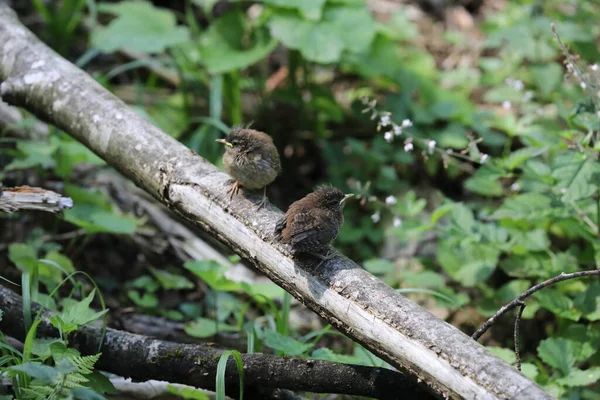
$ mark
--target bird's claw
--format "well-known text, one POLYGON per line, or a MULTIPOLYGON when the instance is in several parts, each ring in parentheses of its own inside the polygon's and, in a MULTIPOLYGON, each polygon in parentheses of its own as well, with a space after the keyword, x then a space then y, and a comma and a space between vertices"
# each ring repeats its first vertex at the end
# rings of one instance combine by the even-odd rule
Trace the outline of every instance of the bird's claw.
POLYGON ((235 182, 231 188, 226 192, 231 194, 230 195, 229 199, 230 201, 232 200, 234 195, 237 195, 239 191, 240 185, 238 181, 235 181, 235 182))

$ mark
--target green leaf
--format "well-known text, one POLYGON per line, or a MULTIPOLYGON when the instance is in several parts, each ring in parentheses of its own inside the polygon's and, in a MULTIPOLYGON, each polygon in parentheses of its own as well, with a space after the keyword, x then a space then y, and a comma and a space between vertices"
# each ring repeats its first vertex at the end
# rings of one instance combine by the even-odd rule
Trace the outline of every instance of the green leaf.
POLYGON ((537 366, 533 364, 529 363, 523 363, 521 367, 522 367, 521 372, 527 377, 532 380, 536 380, 535 379, 539 373, 537 366))
POLYGON ((572 300, 564 294, 552 289, 545 289, 534 294, 534 296, 539 302, 540 306, 552 312, 557 315, 574 321, 578 321, 581 315, 580 311, 575 308, 572 300))
POLYGON ((89 323, 96 320, 102 316, 108 311, 107 309, 97 312, 89 307, 95 295, 95 288, 87 297, 80 301, 67 298, 63 300, 63 311, 60 316, 63 324, 63 331, 69 332, 89 323), (69 327, 66 330, 65 327, 69 327))
POLYGON ((8 368, 9 371, 20 372, 24 373, 29 376, 36 379, 48 384, 53 384, 58 375, 58 371, 51 367, 37 363, 30 362, 9 367, 8 368))
POLYGON ((45 259, 52 261, 59 265, 67 273, 71 273, 76 271, 70 259, 66 256, 56 251, 51 251, 45 255, 45 259))
POLYGON ((133 234, 137 226, 138 220, 132 217, 125 215, 118 215, 109 211, 105 211, 93 206, 86 204, 76 204, 71 209, 65 210, 64 215, 65 220, 85 229, 89 233, 105 232, 117 234, 133 234))
POLYGON ((60 339, 54 338, 35 338, 32 343, 31 352, 35 355, 43 359, 50 357, 51 353, 50 345, 56 342, 60 342, 60 339))
POLYGON ((550 247, 550 242, 547 233, 544 229, 539 228, 528 231, 523 231, 514 229, 510 231, 512 242, 514 242, 513 251, 517 254, 521 254, 530 251, 544 251, 550 247))
POLYGON ((364 268, 368 271, 373 274, 385 274, 394 270, 394 263, 390 261, 384 259, 378 258, 380 259, 373 259, 364 261, 364 268))
POLYGON ((311 358, 319 360, 351 364, 360 364, 362 363, 360 358, 356 356, 352 355, 346 355, 334 353, 331 349, 327 348, 320 348, 313 351, 311 355, 311 358))
POLYGON ((587 386, 592 384, 596 382, 600 379, 600 367, 593 367, 586 370, 582 370, 575 368, 570 371, 567 376, 559 379, 556 382, 562 385, 570 387, 587 386))
POLYGON ((22 243, 13 243, 9 245, 9 259, 23 272, 31 272, 37 267, 38 263, 37 256, 34 248, 26 244, 22 243))
POLYGON ((446 240, 440 244, 438 252, 438 260, 445 271, 455 280, 467 287, 471 287, 486 280, 493 272, 497 264, 500 251, 493 247, 488 245, 475 243, 462 245, 458 245, 452 241, 446 240))
POLYGON ((590 156, 586 157, 584 154, 575 152, 566 152, 554 157, 552 164, 552 176, 556 181, 555 189, 562 193, 562 200, 566 202, 576 201, 580 199, 590 197, 597 189, 597 182, 593 182, 593 175, 600 172, 600 164, 590 156))
POLYGON ((73 395, 75 399, 82 400, 106 400, 106 398, 95 391, 91 389, 84 387, 76 387, 71 389, 70 390, 71 394, 73 395))
POLYGON ((326 0, 304 0, 300 1, 296 0, 263 0, 265 4, 286 8, 293 9, 297 9, 304 18, 311 20, 317 20, 321 19, 322 14, 322 10, 326 0))
POLYGON ((473 193, 485 196, 502 196, 503 192, 503 188, 501 183, 497 180, 491 180, 486 178, 474 176, 467 179, 464 184, 465 188, 473 193))
POLYGON ((282 335, 275 331, 270 329, 265 329, 263 333, 264 335, 264 344, 273 349, 278 351, 282 351, 285 355, 290 356, 297 356, 302 354, 309 350, 314 345, 310 344, 303 343, 291 337, 282 335))
POLYGON ((25 169, 39 166, 44 169, 51 168, 54 164, 53 154, 57 150, 58 145, 49 143, 45 141, 17 141, 17 149, 23 154, 23 158, 16 158, 3 169, 8 171, 10 170, 25 169))
POLYGON ((214 335, 218 332, 235 332, 239 330, 237 328, 223 323, 218 323, 214 320, 203 318, 199 318, 187 325, 186 325, 184 329, 187 334, 194 337, 203 338, 210 337, 214 335))
POLYGON ((166 389, 168 393, 173 394, 184 399, 197 400, 209 400, 208 395, 199 389, 184 387, 177 387, 169 384, 166 389))
POLYGON ((475 220, 472 211, 468 207, 461 203, 456 203, 454 207, 451 212, 450 217, 451 221, 460 229, 466 231, 470 231, 474 228, 475 220))
POLYGON ((159 53, 174 45, 189 40, 190 35, 187 27, 176 25, 176 16, 169 10, 154 7, 151 3, 144 1, 125 1, 114 4, 102 3, 99 7, 100 11, 118 15, 105 29, 97 25, 91 36, 93 46, 101 51, 109 53, 124 49, 140 53, 159 53))
POLYGON ((268 32, 261 28, 252 30, 253 35, 249 36, 253 43, 249 47, 242 42, 244 37, 248 37, 248 30, 251 28, 248 23, 248 19, 238 10, 234 10, 218 18, 201 37, 200 44, 200 52, 203 63, 211 74, 218 74, 245 68, 256 63, 264 58, 276 48, 277 41, 269 37, 268 32))
POLYGON ((564 375, 568 375, 570 373, 575 362, 575 359, 572 341, 562 338, 550 338, 542 341, 538 347, 537 350, 539 357, 547 364, 560 370, 564 375))
POLYGON ((532 66, 530 68, 533 80, 541 94, 546 97, 555 91, 563 81, 564 74, 564 70, 562 66, 554 62, 549 62, 542 65, 532 66))
POLYGON ((194 284, 188 279, 185 276, 174 274, 164 270, 161 270, 150 267, 150 270, 154 276, 163 288, 167 290, 176 289, 189 289, 194 288, 194 284))
POLYGON ((525 219, 531 219, 532 215, 542 216, 550 214, 552 210, 552 199, 545 195, 538 193, 525 193, 505 200, 501 207, 489 217, 495 219, 501 219, 506 218, 514 220, 525 219))
POLYGON ((326 6, 324 11, 322 20, 315 22, 306 20, 294 13, 277 13, 271 19, 269 25, 272 36, 280 40, 289 48, 299 50, 306 59, 320 63, 332 63, 340 60, 343 50, 355 53, 366 51, 373 40, 375 35, 375 25, 372 17, 365 7, 357 8, 326 6))
POLYGON ((412 287, 427 288, 440 288, 445 285, 445 281, 444 277, 440 274, 436 273, 432 271, 422 271, 418 272, 406 270, 401 271, 401 282, 406 286, 412 287))
POLYGON ((506 157, 499 161, 502 166, 511 171, 520 166, 525 162, 546 152, 548 148, 542 147, 543 148, 533 147, 524 147, 526 148, 519 149, 512 152, 506 157))
POLYGON ((135 290, 128 290, 127 294, 130 300, 131 300, 138 306, 146 308, 154 308, 158 306, 158 298, 153 294, 149 292, 144 292, 142 296, 135 290))
POLYGON ((585 292, 581 293, 577 296, 575 300, 575 304, 582 312, 584 317, 591 321, 595 321, 600 320, 600 284, 596 284, 587 288, 585 292))
POLYGON ((67 359, 71 359, 75 357, 80 356, 80 352, 75 349, 67 348, 64 342, 60 341, 55 341, 49 345, 50 351, 53 358, 57 363, 62 360, 67 359))
POLYGON ((202 261, 185 262, 184 267, 201 279, 214 290, 227 291, 239 291, 242 289, 242 285, 227 278, 222 274, 227 270, 227 267, 223 266, 212 260, 208 260, 202 261))
POLYGON ((510 364, 512 364, 516 363, 516 356, 513 350, 505 348, 498 347, 492 346, 486 346, 487 351, 488 350, 494 355, 498 357, 506 362, 510 364))

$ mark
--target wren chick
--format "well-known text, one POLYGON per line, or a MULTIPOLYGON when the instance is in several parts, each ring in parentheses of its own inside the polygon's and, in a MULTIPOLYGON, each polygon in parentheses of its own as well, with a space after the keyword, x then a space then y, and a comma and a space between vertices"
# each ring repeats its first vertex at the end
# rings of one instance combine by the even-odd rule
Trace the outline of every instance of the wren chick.
POLYGON ((224 168, 236 181, 229 191, 231 200, 241 187, 251 190, 263 188, 263 197, 258 206, 258 210, 267 203, 266 187, 282 172, 280 157, 271 137, 264 133, 256 130, 244 128, 234 128, 226 138, 215 140, 227 146, 223 158, 224 168))
POLYGON ((307 253, 324 260, 331 258, 329 252, 325 256, 321 254, 337 236, 344 222, 343 210, 345 201, 354 195, 344 193, 335 187, 324 186, 319 188, 291 205, 285 215, 276 225, 275 231, 276 239, 291 246, 294 253, 307 253))

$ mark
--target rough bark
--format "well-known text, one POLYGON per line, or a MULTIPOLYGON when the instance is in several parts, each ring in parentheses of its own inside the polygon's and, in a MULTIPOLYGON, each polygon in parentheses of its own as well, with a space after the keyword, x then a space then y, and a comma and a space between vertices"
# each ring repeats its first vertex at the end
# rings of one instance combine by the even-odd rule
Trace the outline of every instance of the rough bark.
MULTIPOLYGON (((86 326, 69 336, 69 343, 85 355, 101 352, 102 356, 96 365, 99 369, 138 380, 156 379, 214 390, 217 366, 223 351, 204 344, 183 344, 155 339, 108 328, 103 344, 101 344, 102 333, 99 327, 86 326)), ((282 357, 264 354, 243 354, 245 390, 275 388, 322 393, 350 394, 385 399, 397 398, 397 393, 403 393, 403 399, 426 399, 431 398, 400 373, 384 368, 377 368, 324 361, 282 357)), ((4 313, 0 326, 2 332, 23 341, 26 335, 23 320, 21 297, 0 285, 0 308, 4 313)), ((226 371, 227 395, 235 395, 239 390, 239 379, 234 360, 230 358, 226 371)), ((37 337, 59 337, 58 331, 46 319, 37 327, 37 337)), ((35 304, 34 313, 41 307, 35 304)), ((47 317, 51 313, 45 312, 42 316, 47 317)))
POLYGON ((0 212, 10 213, 18 211, 41 211, 55 213, 60 212, 73 206, 73 202, 71 198, 63 197, 58 193, 45 189, 23 186, 7 188, 2 188, 0 183, 0 212))
POLYGON ((21 24, 10 9, 0 5, 0 94, 6 102, 24 107, 40 118, 54 124, 80 141, 139 186, 175 211, 206 230, 252 263, 267 276, 343 332, 397 368, 403 369, 439 395, 470 399, 512 398, 517 399, 548 399, 552 396, 454 327, 436 318, 340 254, 326 263, 317 271, 311 270, 309 264, 290 258, 285 248, 272 242, 275 223, 282 213, 270 205, 259 212, 250 200, 258 201, 259 195, 238 196, 230 203, 226 194, 228 176, 178 142, 149 123, 87 75, 43 44, 21 24))

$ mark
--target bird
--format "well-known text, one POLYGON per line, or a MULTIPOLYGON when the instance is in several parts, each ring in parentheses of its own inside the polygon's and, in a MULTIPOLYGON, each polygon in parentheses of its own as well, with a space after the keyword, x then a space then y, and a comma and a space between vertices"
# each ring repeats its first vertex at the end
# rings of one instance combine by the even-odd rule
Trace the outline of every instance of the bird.
POLYGON ((233 178, 234 184, 228 191, 231 201, 234 195, 238 194, 240 187, 251 190, 263 189, 263 197, 258 205, 258 209, 262 208, 267 202, 266 187, 273 182, 282 170, 281 163, 278 151, 273 142, 272 138, 266 133, 244 127, 235 127, 225 138, 215 140, 227 147, 223 157, 223 162, 225 169, 233 178))
POLYGON ((277 223, 275 229, 275 239, 279 242, 290 245, 293 253, 307 253, 319 258, 323 261, 331 258, 335 254, 328 251, 326 255, 321 254, 335 239, 344 223, 343 209, 347 200, 355 194, 346 194, 333 186, 321 186, 301 199, 291 204, 286 213, 277 223))

